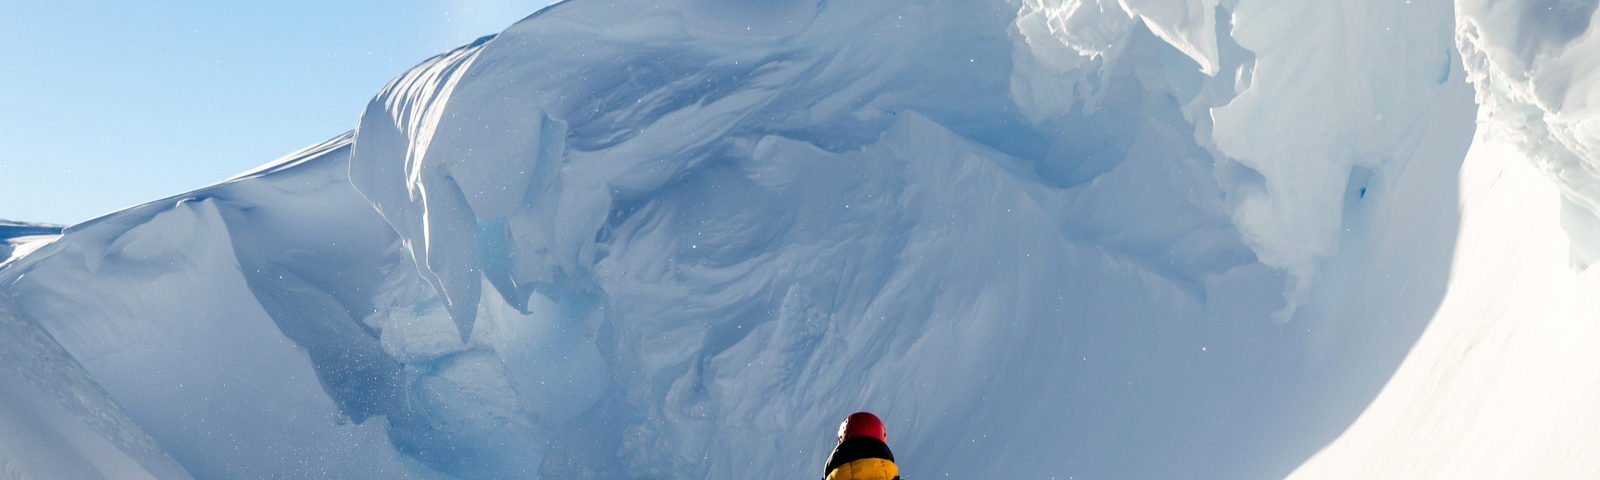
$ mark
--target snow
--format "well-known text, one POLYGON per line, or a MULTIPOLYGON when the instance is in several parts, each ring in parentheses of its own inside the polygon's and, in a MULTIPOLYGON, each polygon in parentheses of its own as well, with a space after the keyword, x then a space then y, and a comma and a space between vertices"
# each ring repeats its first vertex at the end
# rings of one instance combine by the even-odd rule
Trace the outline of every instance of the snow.
POLYGON ((36 224, 0 220, 0 268, 7 264, 28 254, 59 237, 63 227, 58 225, 36 224))
POLYGON ((1553 179, 1564 194, 1563 226, 1570 235, 1571 261, 1576 269, 1585 267, 1600 259, 1600 183, 1595 172, 1600 170, 1600 62, 1600 39, 1589 29, 1597 10, 1595 1, 1558 2, 1540 1, 1509 3, 1466 1, 1458 6, 1457 41, 1479 93, 1478 101, 1486 110, 1485 126, 1504 136, 1553 179))
POLYGON ((1461 170, 1462 231, 1447 295, 1425 331, 1388 385, 1349 430, 1290 476, 1291 480, 1329 478, 1416 479, 1423 478, 1592 478, 1600 473, 1600 461, 1592 455, 1600 443, 1593 434, 1600 422, 1593 406, 1600 398, 1600 372, 1591 367, 1599 359, 1593 346, 1600 334, 1594 319, 1599 304, 1593 292, 1600 287, 1600 271, 1573 272, 1568 266, 1566 236, 1560 224, 1560 191, 1505 139, 1479 134, 1461 170))
MULTIPOLYGON (((1593 274, 1573 271, 1600 255, 1588 133, 1589 27, 1536 12, 1547 3, 1380 1, 1080 0, 785 2, 570 0, 414 67, 377 92, 352 131, 212 186, 114 213, 23 244, 0 269, 3 289, 169 457, 198 478, 808 478, 827 455, 835 422, 854 410, 879 414, 907 477, 1022 478, 1453 478, 1501 459, 1557 477, 1593 472, 1589 371, 1565 375, 1556 365, 1584 365, 1593 274), (1496 451, 1495 437, 1531 438, 1534 426, 1561 434, 1496 451), (1514 336, 1512 319, 1535 320, 1514 336)), ((27 427, 69 439, 91 463, 126 461, 69 421, 27 427)), ((8 385, 5 409, 70 420, 45 393, 8 385)))
POLYGON ((1237 202, 1233 219, 1263 263, 1288 271, 1294 283, 1287 295, 1289 307, 1276 318, 1286 323, 1321 275, 1320 263, 1338 251, 1345 195, 1351 185, 1391 181, 1395 171, 1404 167, 1418 125, 1434 109, 1455 61, 1448 34, 1452 20, 1449 3, 1372 1, 1338 2, 1305 1, 1301 2, 1239 2, 1232 39, 1256 55, 1249 86, 1228 104, 1212 109, 1213 135, 1219 152, 1260 175, 1259 179, 1221 182, 1237 202))
POLYGON ((38 325, 17 309, 10 296, 0 291, 0 369, 0 467, 7 478, 144 479, 186 479, 192 478, 109 397, 79 364, 38 325))
POLYGON ((1220 66, 1215 17, 1218 0, 1120 0, 1120 4, 1127 13, 1140 17, 1153 33, 1198 63, 1202 72, 1207 75, 1219 74, 1220 66))
POLYGON ((1290 478, 1588 478, 1600 473, 1600 462, 1595 458, 1597 417, 1591 407, 1600 396, 1600 378, 1594 368, 1596 289, 1596 236, 1594 167, 1596 136, 1590 131, 1597 115, 1586 100, 1596 94, 1595 35, 1589 33, 1596 2, 1490 2, 1458 1, 1457 41, 1481 104, 1479 130, 1459 176, 1462 195, 1461 230, 1446 296, 1423 334, 1382 392, 1348 430, 1295 472, 1290 478))
MULTIPOLYGON (((71 227, 58 240, 13 264, 27 271, 3 280, 18 302, 164 450, 198 478, 269 477, 434 478, 390 446, 381 423, 354 424, 340 418, 365 414, 358 409, 339 409, 340 389, 360 382, 370 361, 361 356, 361 337, 336 337, 347 326, 324 316, 328 296, 303 286, 323 279, 316 274, 344 276, 346 288, 365 287, 336 268, 295 276, 295 266, 327 265, 328 255, 340 255, 337 242, 362 234, 360 218, 368 217, 367 226, 383 227, 344 180, 343 161, 350 137, 342 137, 343 148, 306 150, 316 159, 290 158, 299 168, 239 180, 141 206, 71 227), (270 300, 297 294, 303 310, 285 312, 270 300), (345 363, 335 370, 314 368, 313 363, 329 356, 345 363), (257 286, 266 275, 297 283, 257 286), (280 235, 261 235, 239 225, 245 223, 280 235), (337 209, 342 204, 362 208, 353 212, 337 209), (274 208, 256 204, 252 200, 274 202, 274 208)), ((380 236, 356 241, 356 248, 371 248, 372 242, 393 242, 380 236)), ((373 340, 367 339, 371 353, 381 354, 373 340)))

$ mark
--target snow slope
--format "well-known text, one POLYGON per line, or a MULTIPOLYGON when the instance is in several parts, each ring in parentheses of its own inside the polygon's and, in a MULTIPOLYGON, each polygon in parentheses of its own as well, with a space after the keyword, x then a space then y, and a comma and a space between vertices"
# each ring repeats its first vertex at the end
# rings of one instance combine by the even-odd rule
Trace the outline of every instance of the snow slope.
POLYGON ((84 369, 41 328, 18 309, 8 295, 0 291, 0 470, 7 479, 186 479, 191 477, 102 390, 84 369))
POLYGON ((1478 135, 1461 169, 1462 227, 1445 300, 1402 365, 1374 402, 1345 433, 1295 472, 1290 479, 1343 478, 1592 478, 1600 474, 1600 444, 1594 434, 1599 419, 1592 406, 1600 399, 1600 377, 1594 345, 1600 338, 1596 325, 1600 288, 1593 265, 1600 234, 1596 217, 1597 115, 1593 102, 1600 90, 1592 24, 1597 2, 1458 2, 1457 38, 1482 106, 1478 135))
POLYGON ((389 445, 381 422, 350 423, 349 418, 363 419, 361 410, 341 410, 330 393, 337 393, 342 380, 372 382, 383 370, 370 354, 379 351, 375 342, 353 325, 337 323, 322 315, 338 301, 306 288, 307 282, 328 282, 316 274, 343 275, 341 287, 331 290, 371 288, 363 281, 381 273, 342 270, 370 267, 357 262, 328 262, 351 249, 371 249, 394 238, 348 186, 343 166, 350 138, 346 135, 290 156, 256 173, 172 199, 161 200, 67 228, 62 238, 18 262, 24 272, 5 281, 19 302, 168 453, 198 478, 294 477, 299 478, 383 478, 432 477, 425 468, 415 467, 389 445), (331 355, 344 361, 338 370, 315 369, 313 361, 331 355), (294 267, 310 263, 322 268, 299 278, 294 267))
POLYGON ((1550 1, 1498 2, 1470 0, 1458 3, 1457 40, 1478 90, 1478 101, 1486 107, 1485 125, 1506 141, 1516 146, 1541 170, 1550 175, 1562 192, 1561 226, 1569 233, 1573 268, 1584 268, 1600 258, 1600 155, 1600 40, 1591 27, 1599 5, 1596 1, 1550 1))
MULTIPOLYGON (((1480 101, 1495 91, 1468 33, 1475 10, 1438 1, 1190 0, 570 1, 406 71, 374 96, 353 131, 224 182, 68 227, 60 239, 0 268, 0 286, 195 478, 644 478, 815 477, 842 415, 865 409, 883 416, 906 478, 1274 478, 1389 461, 1360 447, 1374 419, 1458 397, 1407 398, 1432 336, 1459 306, 1476 289, 1478 246, 1504 232, 1510 220, 1478 215, 1480 166, 1464 163, 1480 101)), ((1570 204, 1582 205, 1583 178, 1560 174, 1570 204)), ((1546 253, 1553 230, 1546 221, 1526 248, 1546 253)), ((1551 466, 1581 471, 1586 458, 1575 454, 1551 466)), ((1447 423, 1403 435, 1459 431, 1447 423)), ((1486 117, 1514 110, 1486 101, 1486 117)))
POLYGON ((1595 320, 1600 309, 1600 278, 1593 269, 1575 273, 1569 266, 1567 234, 1561 228, 1560 189, 1504 140, 1481 134, 1462 168, 1462 233, 1447 297, 1391 381, 1348 431, 1291 475, 1289 479, 1593 478, 1600 473, 1600 440, 1593 434, 1600 422, 1593 407, 1600 398, 1600 375, 1594 343, 1600 336, 1595 320))

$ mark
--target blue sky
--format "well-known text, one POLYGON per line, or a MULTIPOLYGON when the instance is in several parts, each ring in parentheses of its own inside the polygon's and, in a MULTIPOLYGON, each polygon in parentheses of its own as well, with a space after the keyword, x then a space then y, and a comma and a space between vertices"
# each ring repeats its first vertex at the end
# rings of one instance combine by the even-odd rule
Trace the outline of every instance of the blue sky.
POLYGON ((428 57, 503 28, 554 1, 550 0, 442 0, 223 2, 160 0, 141 2, 49 2, 0 0, 0 205, 0 219, 71 224, 126 207, 211 184, 353 128, 364 104, 391 78, 428 57))

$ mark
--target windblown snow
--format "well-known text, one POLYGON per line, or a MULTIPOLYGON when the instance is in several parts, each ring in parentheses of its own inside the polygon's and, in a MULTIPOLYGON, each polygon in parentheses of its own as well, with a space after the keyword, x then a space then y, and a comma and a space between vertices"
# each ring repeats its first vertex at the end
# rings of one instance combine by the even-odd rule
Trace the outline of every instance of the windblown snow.
POLYGON ((1501 478, 1517 471, 1543 478, 1584 478, 1600 472, 1596 371, 1593 262, 1600 257, 1600 111, 1593 1, 1293 0, 617 0, 569 0, 402 73, 373 97, 352 131, 217 184, 54 231, 0 223, 0 324, 16 342, 0 344, 0 461, 13 478, 599 478, 816 478, 843 416, 862 409, 882 416, 904 478, 1501 478))

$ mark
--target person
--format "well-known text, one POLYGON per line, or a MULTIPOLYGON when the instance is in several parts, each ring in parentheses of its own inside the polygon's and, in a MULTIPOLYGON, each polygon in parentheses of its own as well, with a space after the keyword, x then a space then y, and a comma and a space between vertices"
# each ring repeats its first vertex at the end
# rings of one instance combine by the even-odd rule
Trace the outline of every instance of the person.
POLYGON ((886 443, 886 430, 880 419, 869 412, 857 412, 849 416, 841 423, 838 433, 839 442, 829 457, 826 464, 824 480, 899 480, 898 469, 892 453, 886 443))

